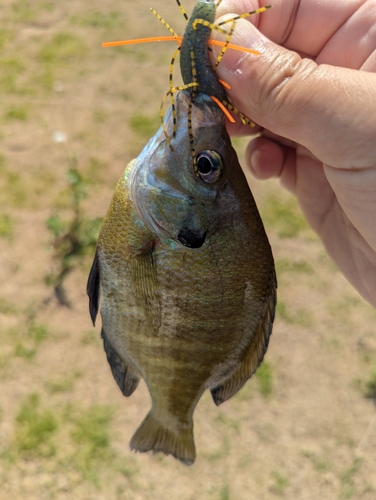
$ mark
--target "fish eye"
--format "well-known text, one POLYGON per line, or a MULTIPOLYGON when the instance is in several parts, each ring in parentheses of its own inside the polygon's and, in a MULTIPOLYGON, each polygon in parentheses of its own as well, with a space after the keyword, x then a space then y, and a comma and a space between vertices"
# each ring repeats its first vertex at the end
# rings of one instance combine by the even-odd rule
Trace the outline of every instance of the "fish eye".
POLYGON ((212 183, 216 182, 219 178, 222 172, 223 163, 221 155, 215 151, 209 150, 202 150, 197 154, 196 159, 197 171, 201 179, 207 183, 212 183))

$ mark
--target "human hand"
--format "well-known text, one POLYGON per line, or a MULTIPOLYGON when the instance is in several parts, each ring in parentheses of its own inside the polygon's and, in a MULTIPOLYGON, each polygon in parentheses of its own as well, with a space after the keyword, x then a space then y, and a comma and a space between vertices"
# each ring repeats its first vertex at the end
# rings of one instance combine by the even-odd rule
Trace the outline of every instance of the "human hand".
MULTIPOLYGON (((259 57, 229 49, 217 69, 218 76, 231 85, 228 95, 237 107, 261 127, 261 136, 251 141, 246 152, 247 165, 257 178, 279 177, 283 185, 295 194, 309 223, 322 240, 329 254, 346 277, 366 300, 376 307, 376 28, 376 4, 374 0, 354 0, 334 3, 330 0, 272 0, 273 8, 259 15, 238 21, 231 42, 242 46, 256 49, 261 53, 259 57), (259 31, 251 24, 257 23, 259 31)), ((258 2, 251 0, 223 0, 217 11, 218 16, 230 13, 240 14, 258 8, 258 2)), ((251 134, 255 131, 237 123, 228 127, 231 135, 251 134)))

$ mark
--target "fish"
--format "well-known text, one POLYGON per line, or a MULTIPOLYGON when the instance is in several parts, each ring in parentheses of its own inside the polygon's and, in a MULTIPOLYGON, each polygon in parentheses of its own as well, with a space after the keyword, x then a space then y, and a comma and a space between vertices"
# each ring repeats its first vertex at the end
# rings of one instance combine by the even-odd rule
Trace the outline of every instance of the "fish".
POLYGON ((189 466, 195 462, 196 452, 193 430, 193 412, 204 391, 209 388, 215 405, 219 405, 231 398, 249 379, 262 361, 268 346, 274 319, 277 283, 272 252, 259 212, 226 129, 223 111, 211 96, 231 106, 208 57, 208 41, 215 15, 215 4, 208 0, 199 0, 188 23, 181 47, 181 60, 184 85, 174 93, 174 104, 164 117, 164 124, 150 140, 137 158, 129 163, 119 181, 101 228, 96 251, 87 286, 90 313, 94 325, 99 311, 102 319, 101 337, 113 376, 124 396, 130 396, 136 389, 141 379, 145 381, 152 400, 151 409, 136 431, 130 442, 131 449, 140 452, 162 452, 189 466), (188 32, 196 19, 204 19, 209 26, 198 23, 193 34, 188 32), (192 63, 199 64, 197 74, 192 63))

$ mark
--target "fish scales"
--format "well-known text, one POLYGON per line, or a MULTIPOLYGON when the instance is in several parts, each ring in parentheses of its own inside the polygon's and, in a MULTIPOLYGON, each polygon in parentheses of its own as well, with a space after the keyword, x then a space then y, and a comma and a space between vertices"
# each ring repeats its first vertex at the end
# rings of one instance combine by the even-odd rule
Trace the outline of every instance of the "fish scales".
MULTIPOLYGON (((161 127, 139 156, 128 165, 116 188, 111 204, 102 226, 88 286, 91 314, 94 321, 100 305, 104 346, 115 379, 124 395, 129 396, 136 388, 141 377, 145 380, 152 399, 152 408, 131 440, 131 448, 143 452, 150 451, 170 454, 186 464, 193 464, 196 455, 193 434, 193 411, 204 390, 210 388, 215 403, 220 404, 238 391, 257 368, 267 348, 273 322, 276 297, 276 282, 272 253, 255 203, 225 128, 223 113, 205 92, 199 88, 193 102, 190 90, 178 91, 175 101, 177 130, 170 146, 161 127), (188 126, 190 118, 198 172, 194 170, 188 126)), ((170 109, 165 118, 167 133, 172 134, 174 118, 170 109)))

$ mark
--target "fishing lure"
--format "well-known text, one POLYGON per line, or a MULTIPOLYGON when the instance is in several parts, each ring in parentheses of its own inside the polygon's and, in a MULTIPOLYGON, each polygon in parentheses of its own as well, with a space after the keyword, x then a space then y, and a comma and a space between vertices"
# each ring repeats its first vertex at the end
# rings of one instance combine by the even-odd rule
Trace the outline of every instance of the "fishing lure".
MULTIPOLYGON (((115 380, 125 396, 130 396, 143 377, 152 398, 152 408, 131 439, 131 449, 141 452, 162 452, 173 456, 188 466, 194 462, 196 454, 193 433, 193 412, 203 392, 209 387, 216 406, 232 397, 252 375, 264 357, 272 330, 276 300, 276 280, 272 252, 254 200, 227 133, 222 108, 233 107, 209 62, 208 45, 215 16, 215 4, 208 0, 198 0, 181 43, 183 86, 168 90, 174 101, 161 127, 136 159, 129 164, 117 185, 113 199, 102 226, 87 288, 91 318, 95 322, 100 307, 104 348, 115 380)), ((229 38, 222 47, 227 51, 229 38)))

